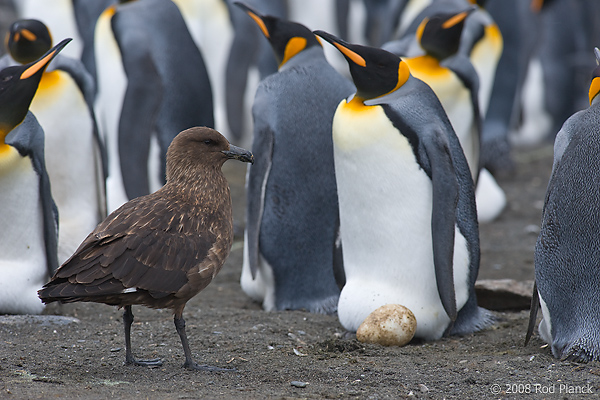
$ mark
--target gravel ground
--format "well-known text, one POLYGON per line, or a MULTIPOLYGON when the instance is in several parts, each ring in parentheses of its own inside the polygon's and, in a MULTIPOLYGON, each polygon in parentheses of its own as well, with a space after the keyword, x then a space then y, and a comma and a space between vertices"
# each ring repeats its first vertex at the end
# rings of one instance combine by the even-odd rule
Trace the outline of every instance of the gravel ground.
MULTIPOLYGON (((189 302, 184 314, 193 353, 197 361, 236 370, 225 372, 191 372, 181 368, 184 357, 169 311, 134 307, 135 320, 132 336, 134 352, 138 357, 161 357, 165 363, 159 368, 124 366, 124 345, 120 310, 105 305, 85 303, 48 307, 44 316, 0 316, 0 398, 28 399, 69 398, 103 399, 114 398, 184 399, 189 398, 242 399, 333 398, 382 399, 390 398, 463 399, 488 399, 596 398, 600 392, 600 363, 577 364, 555 360, 537 334, 527 348, 523 346, 529 311, 495 312, 498 321, 493 327, 472 335, 447 338, 433 342, 413 342, 402 348, 363 344, 345 332, 334 315, 315 315, 300 311, 264 312, 242 292, 239 285, 243 244, 239 234, 231 254, 221 273, 207 289, 189 302)), ((551 145, 532 150, 515 152, 516 172, 500 182, 508 197, 509 207, 497 221, 481 226, 482 258, 480 279, 533 279, 533 250, 538 230, 543 198, 552 160, 551 145)), ((225 171, 231 185, 238 231, 242 228, 244 209, 244 165, 227 162, 225 171)))

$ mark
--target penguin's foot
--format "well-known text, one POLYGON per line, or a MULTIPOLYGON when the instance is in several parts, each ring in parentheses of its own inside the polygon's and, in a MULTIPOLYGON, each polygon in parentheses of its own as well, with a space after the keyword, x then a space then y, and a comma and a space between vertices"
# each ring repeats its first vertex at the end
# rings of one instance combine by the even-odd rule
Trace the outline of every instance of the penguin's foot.
POLYGON ((593 351, 590 351, 579 346, 574 346, 569 349, 568 353, 564 359, 566 361, 581 363, 587 363, 594 360, 600 360, 600 355, 596 354, 595 356, 593 351))
POLYGON ((133 365, 151 367, 159 367, 163 365, 162 359, 158 358, 146 360, 138 360, 133 357, 131 357, 126 359, 125 364, 126 365, 133 365))
POLYGON ((226 371, 236 371, 236 369, 234 368, 224 368, 213 366, 196 364, 198 363, 191 361, 186 361, 183 365, 184 369, 203 371, 213 372, 226 371))

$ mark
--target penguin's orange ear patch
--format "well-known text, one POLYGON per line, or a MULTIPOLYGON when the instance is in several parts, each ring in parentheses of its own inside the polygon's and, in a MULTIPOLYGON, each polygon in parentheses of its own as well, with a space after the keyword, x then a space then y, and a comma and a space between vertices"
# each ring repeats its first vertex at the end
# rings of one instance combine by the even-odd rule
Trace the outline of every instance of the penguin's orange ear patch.
POLYGON ((600 91, 600 77, 594 77, 591 82, 588 95, 590 104, 592 103, 593 99, 597 96, 600 91))
POLYGON ((425 27, 429 21, 429 18, 427 17, 425 18, 424 18, 417 28, 416 32, 415 33, 416 38, 419 43, 421 42, 421 40, 425 27))
POLYGON ((280 63, 280 67, 301 51, 305 49, 307 42, 306 38, 300 37, 292 37, 287 43, 285 48, 284 55, 282 62, 280 63))
POLYGON ((334 41, 334 46, 347 57, 353 62, 358 65, 364 67, 366 67, 366 62, 363 57, 360 56, 360 55, 353 51, 335 42, 334 41))
POLYGON ((398 74, 397 83, 395 87, 390 93, 396 90, 405 84, 408 79, 410 75, 410 71, 407 63, 401 60, 398 67, 398 74))

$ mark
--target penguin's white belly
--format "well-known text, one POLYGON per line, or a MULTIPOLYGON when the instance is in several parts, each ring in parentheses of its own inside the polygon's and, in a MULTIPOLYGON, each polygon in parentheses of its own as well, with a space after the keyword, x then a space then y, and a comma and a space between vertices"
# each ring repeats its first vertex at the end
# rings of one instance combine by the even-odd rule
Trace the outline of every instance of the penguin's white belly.
POLYGON ((474 46, 470 57, 473 65, 479 77, 479 96, 480 112, 483 118, 486 114, 493 87, 497 65, 501 56, 503 47, 503 41, 501 33, 497 25, 492 23, 485 27, 485 39, 480 41, 474 46))
POLYGON ((438 91, 432 87, 439 99, 452 125, 459 140, 469 166, 473 179, 478 175, 480 151, 476 125, 470 93, 463 85, 456 87, 448 87, 453 93, 443 90, 438 95, 438 91))
POLYGON ((546 303, 543 299, 541 295, 538 290, 541 309, 543 317, 539 325, 538 330, 541 337, 545 342, 551 345, 553 344, 553 340, 551 332, 551 318, 549 310, 546 303))
POLYGON ((542 142, 550 133, 552 126, 552 117, 545 108, 545 99, 548 94, 545 89, 543 68, 540 59, 534 57, 529 62, 526 79, 521 92, 522 114, 522 122, 517 135, 513 135, 511 142, 517 145, 526 146, 535 146, 542 142))
POLYGON ((121 173, 118 149, 118 130, 120 117, 127 84, 127 78, 125 73, 119 48, 111 28, 112 13, 105 11, 97 21, 95 33, 95 55, 97 67, 97 93, 95 107, 98 125, 108 153, 108 177, 106 183, 107 208, 109 213, 113 211, 128 200, 124 187, 121 173))
POLYGON ((44 75, 30 108, 45 132, 45 158, 47 171, 51 182, 53 198, 59 210, 59 242, 58 253, 59 263, 65 261, 99 222, 101 215, 101 189, 100 172, 97 167, 99 162, 93 131, 92 119, 82 94, 75 83, 66 72, 55 70, 44 75))
MULTIPOLYGON (((450 321, 439 298, 434 269, 431 225, 432 203, 432 182, 418 164, 408 140, 396 130, 386 116, 380 107, 365 107, 363 112, 345 113, 343 101, 333 120, 334 157, 339 200, 342 243, 346 284, 342 290, 338 306, 338 314, 341 324, 350 331, 355 331, 370 313, 383 304, 401 304, 411 309, 417 320, 416 338, 435 339, 440 338, 450 321)), ((469 261, 465 240, 456 229, 454 270, 458 310, 464 305, 467 299, 467 281, 469 261)))
POLYGON ((242 272, 240 281, 242 290, 251 298, 256 301, 262 303, 264 311, 273 311, 276 309, 275 300, 275 282, 272 268, 266 260, 259 254, 259 264, 255 279, 252 278, 249 261, 247 243, 247 233, 245 233, 244 241, 243 262, 242 272))
POLYGON ((41 312, 44 306, 37 296, 37 290, 41 289, 47 278, 47 267, 43 229, 43 215, 40 202, 39 189, 39 179, 33 168, 30 158, 20 156, 13 147, 0 154, 0 222, 0 283, 0 314, 8 313, 13 314, 36 314, 41 312))

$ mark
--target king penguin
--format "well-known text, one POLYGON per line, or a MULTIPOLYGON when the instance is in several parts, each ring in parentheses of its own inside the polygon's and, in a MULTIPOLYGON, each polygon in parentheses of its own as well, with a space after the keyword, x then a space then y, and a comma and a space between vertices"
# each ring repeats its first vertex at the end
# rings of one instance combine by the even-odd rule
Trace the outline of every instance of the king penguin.
POLYGON ((45 170, 44 155, 44 133, 33 114, 28 109, 36 91, 44 70, 48 64, 71 39, 65 39, 36 61, 23 65, 4 68, 0 72, 0 217, 3 226, 0 232, 0 314, 35 314, 43 311, 43 305, 37 297, 37 291, 58 267, 57 251, 58 231, 58 219, 57 210, 52 198, 49 178, 45 170))
POLYGON ((447 0, 443 1, 435 1, 421 9, 403 33, 401 38, 387 43, 381 47, 399 56, 410 57, 422 55, 423 51, 417 40, 417 32, 423 21, 434 15, 444 13, 459 13, 470 6, 475 9, 465 21, 461 36, 461 40, 458 52, 464 56, 469 58, 479 77, 479 106, 482 117, 486 113, 494 81, 496 67, 502 52, 503 44, 501 32, 489 14, 473 0, 447 0))
POLYGON ((440 101, 458 137, 470 168, 471 173, 476 186, 476 199, 479 222, 488 222, 498 217, 506 205, 506 196, 489 171, 482 169, 480 160, 482 120, 479 97, 480 89, 478 74, 470 60, 465 54, 459 52, 464 27, 468 18, 475 10, 473 7, 455 12, 433 14, 424 18, 417 28, 415 37, 425 54, 416 57, 404 58, 413 76, 424 81, 432 88, 440 101))
POLYGON ((34 19, 42 21, 58 37, 67 38, 65 37, 73 38, 69 46, 60 53, 75 58, 80 58, 83 43, 79 35, 75 19, 74 4, 74 0, 55 0, 51 1, 41 0, 19 0, 13 2, 17 12, 18 19, 34 19))
POLYGON ((458 139, 439 101, 432 90, 422 81, 411 76, 407 64, 398 57, 381 49, 347 43, 323 31, 316 33, 332 44, 346 57, 357 92, 339 104, 333 122, 334 161, 339 202, 341 235, 346 283, 341 292, 337 313, 341 324, 350 331, 355 331, 371 312, 384 304, 400 304, 409 308, 415 315, 417 322, 415 337, 433 341, 445 335, 471 333, 491 324, 490 312, 478 307, 474 287, 480 260, 478 226, 472 178, 458 139))
POLYGON ((170 0, 123 0, 109 7, 101 14, 96 24, 94 45, 98 86, 95 108, 100 130, 106 143, 108 156, 107 200, 109 213, 128 200, 154 191, 164 184, 166 152, 169 144, 177 133, 193 126, 214 127, 212 88, 207 71, 200 51, 196 45, 177 6, 170 0))
MULTIPOLYGON (((52 194, 59 211, 59 241, 58 254, 60 264, 72 254, 87 235, 106 214, 105 191, 105 167, 106 163, 104 146, 100 139, 93 109, 95 90, 93 79, 80 61, 71 57, 59 54, 45 70, 30 107, 44 131, 46 168, 52 184, 52 194)), ((7 45, 10 54, 0 59, 0 67, 4 64, 23 64, 36 60, 51 48, 52 40, 50 32, 45 24, 37 20, 18 20, 12 24, 7 35, 7 45)))
MULTIPOLYGON (((550 344, 553 355, 557 358, 579 362, 600 361, 600 355, 600 241, 598 235, 600 228, 600 211, 597 206, 600 196, 598 181, 600 177, 600 161, 597 156, 600 151, 600 139, 597 134, 600 126, 600 66, 594 70, 589 90, 590 107, 572 115, 564 124, 555 139, 553 167, 546 194, 540 232, 535 249, 535 285, 526 344, 529 340, 540 304, 543 317, 538 329, 543 340, 550 344)), ((596 58, 600 64, 600 51, 595 48, 596 58)))
POLYGON ((403 59, 409 68, 411 75, 427 83, 435 93, 440 101, 459 139, 469 166, 474 182, 477 182, 480 168, 479 162, 480 144, 480 130, 481 120, 478 101, 479 83, 478 75, 468 57, 457 54, 464 25, 467 17, 474 9, 469 9, 454 13, 439 13, 423 19, 416 31, 416 40, 424 51, 423 55, 403 59))
POLYGON ((304 309, 311 312, 324 313, 335 312, 339 296, 339 289, 335 275, 342 271, 340 250, 336 243, 338 236, 339 217, 331 132, 333 116, 338 103, 354 91, 353 85, 328 64, 322 47, 316 36, 304 25, 261 14, 244 4, 236 3, 255 21, 273 48, 279 68, 278 72, 264 79, 258 87, 253 106, 254 131, 253 150, 257 160, 248 171, 247 188, 247 203, 244 260, 241 281, 242 288, 249 296, 262 303, 264 310, 304 309))
MULTIPOLYGON (((250 103, 256 91, 258 82, 277 71, 277 65, 272 55, 272 48, 262 35, 256 25, 244 12, 234 5, 234 0, 226 0, 233 29, 233 36, 229 50, 225 71, 225 99, 228 127, 234 140, 240 142, 246 139, 252 131, 250 107, 246 105, 250 103), (259 77, 253 80, 254 67, 259 77)), ((287 1, 253 0, 248 0, 247 4, 255 9, 259 9, 264 13, 282 19, 288 19, 288 6, 287 1)))

